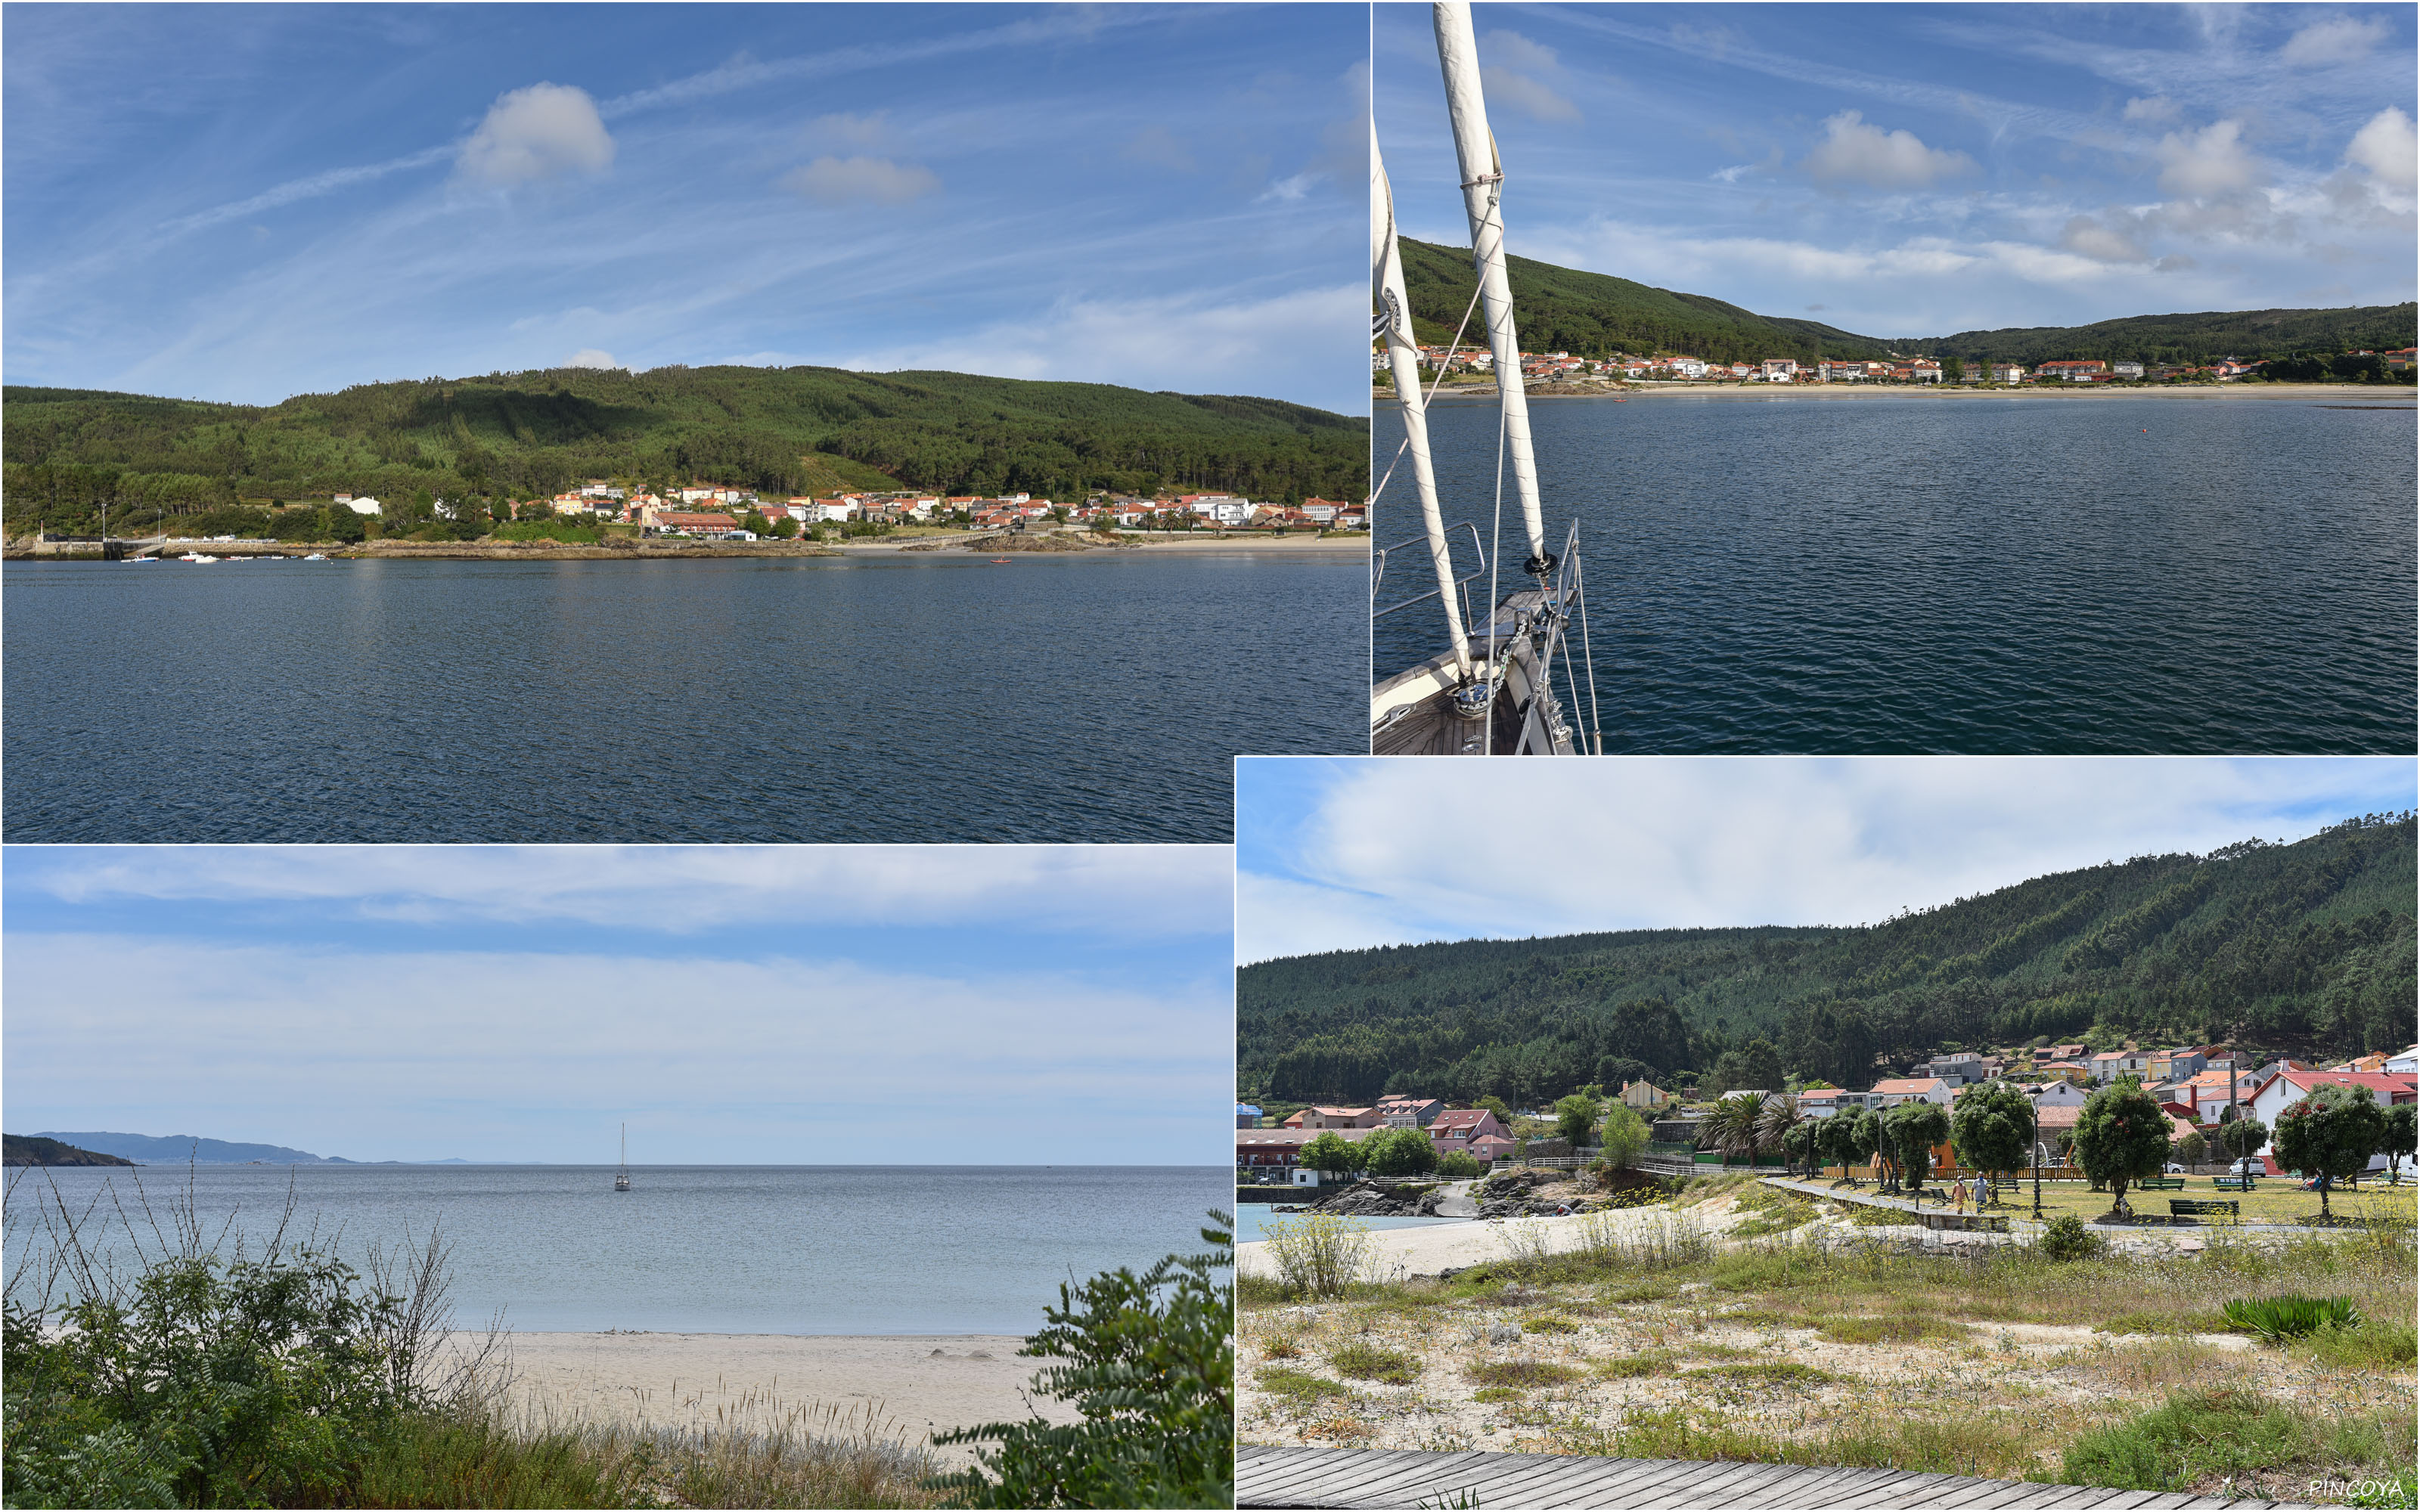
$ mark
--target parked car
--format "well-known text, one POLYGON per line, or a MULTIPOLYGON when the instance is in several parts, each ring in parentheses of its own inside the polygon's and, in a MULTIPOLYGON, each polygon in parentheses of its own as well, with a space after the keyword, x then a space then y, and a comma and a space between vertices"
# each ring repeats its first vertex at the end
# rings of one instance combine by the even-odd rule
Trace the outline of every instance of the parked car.
POLYGON ((2178 1175, 2190 1174, 2190 1167, 2184 1165, 2172 1162, 2165 1165, 2164 1173, 2178 1175))
POLYGON ((2231 1173, 2240 1176, 2259 1176, 2267 1174, 2265 1163, 2257 1157, 2244 1157, 2234 1162, 2229 1168, 2231 1173))

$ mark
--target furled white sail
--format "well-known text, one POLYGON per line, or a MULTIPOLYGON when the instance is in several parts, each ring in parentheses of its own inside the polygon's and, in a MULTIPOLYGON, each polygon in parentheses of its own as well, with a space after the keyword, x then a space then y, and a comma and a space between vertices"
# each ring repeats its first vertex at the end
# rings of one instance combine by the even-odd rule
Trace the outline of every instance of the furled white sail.
POLYGON ((1436 0, 1434 19, 1494 369, 1499 385, 1506 446, 1533 564, 1546 562, 1544 527, 1504 251, 1504 228, 1498 203, 1502 174, 1494 140, 1487 124, 1470 12, 1466 0, 1436 0))
POLYGON ((1457 669, 1466 678, 1471 671, 1469 645, 1455 588, 1448 541, 1436 491, 1425 412, 1425 399, 1419 375, 1419 354, 1414 343, 1396 234, 1390 188, 1380 157, 1373 118, 1371 142, 1373 328, 1386 351, 1402 414, 1426 534, 1457 669))

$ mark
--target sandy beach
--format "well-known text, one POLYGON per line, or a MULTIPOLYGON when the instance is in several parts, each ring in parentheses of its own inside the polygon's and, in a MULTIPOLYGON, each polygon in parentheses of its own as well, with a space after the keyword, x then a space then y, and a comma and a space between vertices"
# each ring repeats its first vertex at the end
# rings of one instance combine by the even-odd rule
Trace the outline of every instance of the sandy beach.
MULTIPOLYGON (((1435 1275, 1444 1270, 1509 1257, 1503 1231, 1517 1224, 1551 1253, 1579 1248, 1587 1218, 1575 1216, 1475 1221, 1370 1231, 1374 1273, 1380 1277, 1435 1275)), ((1645 1231, 1670 1222, 1670 1214, 1659 1207, 1610 1213, 1617 1232, 1645 1231)), ((1264 1240, 1236 1244, 1238 1274, 1275 1275, 1264 1240)), ((1728 1200, 1717 1199, 1694 1210, 1707 1233, 1719 1234, 1742 1217, 1728 1200)))
MULTIPOLYGON (((1061 1423, 1077 1419, 1073 1408, 1024 1389, 1047 1361, 1017 1356, 1023 1338, 1011 1335, 908 1336, 821 1336, 658 1333, 515 1333, 508 1336, 514 1403, 538 1423, 587 1422, 682 1428, 772 1428, 799 1414, 801 1427, 816 1427, 833 1418, 858 1431, 871 1421, 895 1424, 899 1439, 915 1444, 953 1427, 1040 1415, 1061 1423)), ((954 1464, 971 1463, 970 1450, 957 1445, 936 1451, 954 1464)))

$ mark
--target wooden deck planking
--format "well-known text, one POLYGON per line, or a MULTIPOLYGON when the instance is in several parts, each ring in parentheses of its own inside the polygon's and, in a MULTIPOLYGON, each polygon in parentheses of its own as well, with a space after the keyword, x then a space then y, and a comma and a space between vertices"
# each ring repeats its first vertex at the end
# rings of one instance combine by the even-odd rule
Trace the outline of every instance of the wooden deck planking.
POLYGON ((1260 1507, 1407 1507, 1450 1501, 1465 1493, 1486 1508, 1726 1509, 1832 1509, 1840 1512, 1945 1508, 1962 1512, 2271 1512, 2281 1504, 2248 1499, 2232 1501, 2183 1492, 2155 1493, 1908 1472, 1730 1461, 1653 1460, 1527 1453, 1335 1450, 1308 1446, 1243 1445, 1237 1450, 1237 1505, 1260 1507))

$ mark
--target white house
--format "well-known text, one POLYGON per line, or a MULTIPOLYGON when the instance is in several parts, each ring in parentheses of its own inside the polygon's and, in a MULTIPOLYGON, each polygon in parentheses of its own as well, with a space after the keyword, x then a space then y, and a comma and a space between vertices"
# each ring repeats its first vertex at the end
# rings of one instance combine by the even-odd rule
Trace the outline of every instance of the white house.
POLYGON ((1703 378, 1707 370, 1707 364, 1701 360, 1691 357, 1676 357, 1670 360, 1670 369, 1682 378, 1692 379, 1703 378))
POLYGON ((2420 1045, 2416 1045, 2386 1059, 2384 1070, 2388 1074, 2420 1075, 2420 1045))
POLYGON ((1768 359, 1761 362, 1761 378, 1768 382, 1794 382, 1798 364, 1792 359, 1768 359))
POLYGON ((2081 1088, 2062 1078, 2038 1084, 2026 1085, 2023 1088, 2037 1108, 2058 1106, 2082 1106, 2087 1097, 2081 1088))
MULTIPOLYGON (((2420 1100, 2412 1074, 2352 1072, 2288 1069, 2279 1072, 2252 1100, 2251 1115, 2274 1131, 2279 1115, 2320 1086, 2331 1085, 2367 1087, 2373 1097, 2381 1106, 2420 1100)), ((2386 1156, 2373 1156, 2371 1168, 2384 1168, 2386 1156)), ((2258 1152, 2264 1155, 2273 1154, 2273 1140, 2258 1152)))
POLYGON ((1940 1077, 1917 1077, 1877 1081, 1870 1092, 1882 1099, 1880 1106, 1887 1108, 1920 1099, 1946 1106, 1952 1101, 1951 1084, 1940 1077))

